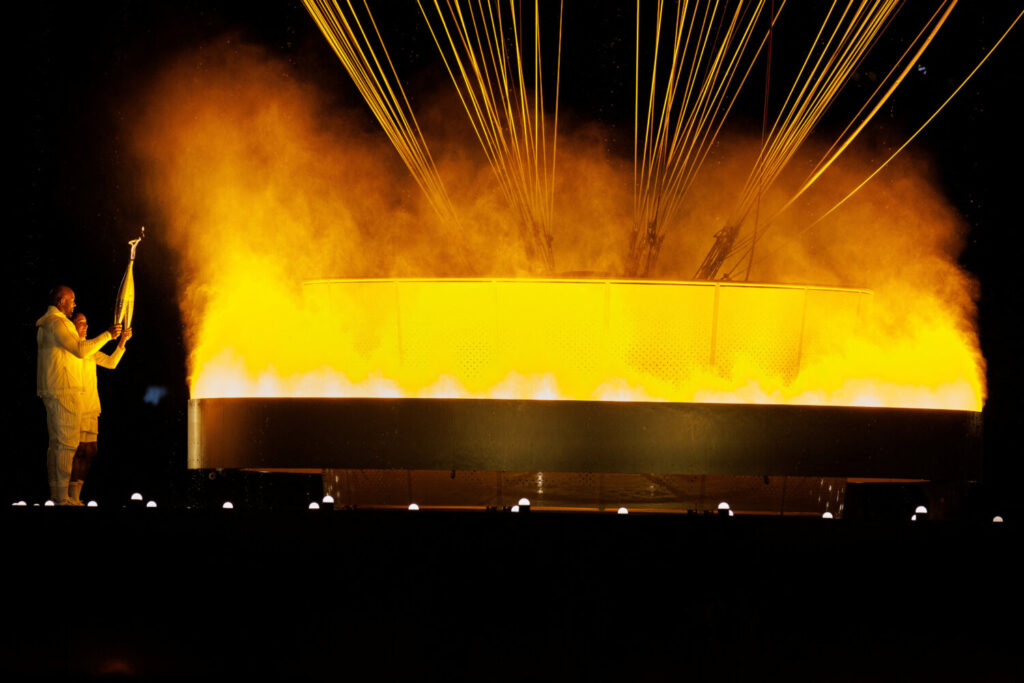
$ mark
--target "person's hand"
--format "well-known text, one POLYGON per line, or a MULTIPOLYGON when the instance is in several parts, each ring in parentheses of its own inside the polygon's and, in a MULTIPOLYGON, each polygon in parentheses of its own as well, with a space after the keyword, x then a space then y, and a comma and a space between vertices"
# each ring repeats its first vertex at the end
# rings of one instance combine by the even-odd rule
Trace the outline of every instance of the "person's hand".
POLYGON ((107 329, 113 339, 117 338, 121 335, 122 329, 122 324, 116 324, 107 329))
POLYGON ((119 343, 119 346, 124 347, 125 343, 132 337, 132 327, 124 329, 124 330, 119 343))

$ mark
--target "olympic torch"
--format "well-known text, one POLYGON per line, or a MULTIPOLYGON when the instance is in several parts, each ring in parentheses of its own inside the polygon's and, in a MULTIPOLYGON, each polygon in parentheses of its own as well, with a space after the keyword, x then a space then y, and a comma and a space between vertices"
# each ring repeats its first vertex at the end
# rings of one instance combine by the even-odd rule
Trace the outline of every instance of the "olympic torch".
POLYGON ((135 295, 134 290, 133 267, 137 247, 143 238, 145 230, 142 226, 140 236, 128 243, 131 248, 130 259, 119 288, 114 309, 114 325, 120 324, 125 330, 131 326, 135 295))

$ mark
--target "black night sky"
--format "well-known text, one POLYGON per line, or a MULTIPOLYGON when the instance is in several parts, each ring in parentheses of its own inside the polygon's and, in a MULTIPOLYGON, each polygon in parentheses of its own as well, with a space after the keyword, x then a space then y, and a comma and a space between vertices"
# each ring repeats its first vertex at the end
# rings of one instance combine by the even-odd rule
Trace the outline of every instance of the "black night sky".
MULTIPOLYGON (((8 232, 14 239, 5 301, 15 328, 7 336, 14 408, 6 412, 11 449, 3 485, 4 501, 45 497, 45 417, 34 391, 34 320, 45 310, 47 290, 59 281, 72 285, 92 322, 91 335, 102 330, 128 255, 126 243, 144 225, 158 233, 134 185, 135 169, 125 131, 141 93, 170 58, 205 44, 255 43, 286 62, 291 77, 306 81, 352 105, 359 97, 305 10, 297 3, 111 1, 98 3, 47 3, 19 8, 8 24, 9 135, 14 182, 8 232)), ((932 156, 946 192, 972 229, 961 262, 979 279, 981 342, 988 365, 989 397, 986 408, 986 489, 1000 506, 1020 511, 1016 441, 1020 430, 1017 232, 1021 226, 1019 209, 1021 143, 1019 107, 1021 30, 1019 26, 962 92, 913 144, 932 156)), ((91 476, 94 496, 118 498, 137 488, 174 501, 187 499, 185 349, 176 301, 175 257, 157 239, 143 242, 136 270, 137 302, 134 337, 120 370, 100 376, 105 419, 102 452, 91 476), (151 386, 168 391, 156 405, 142 401, 151 386)), ((609 127, 608 144, 628 155, 631 139, 633 6, 606 3, 568 3, 562 108, 565 122, 597 120, 609 127)), ((908 133, 944 99, 1012 21, 1014 9, 1001 3, 961 3, 949 24, 890 107, 889 129, 908 133)), ((423 36, 414 3, 403 12, 393 12, 392 26, 411 74, 412 93, 438 75, 424 58, 433 49, 423 36)), ((737 120, 760 124, 756 92, 737 120)), ((881 43, 882 56, 900 42, 881 43)), ((375 126, 367 114, 367 131, 375 126)))

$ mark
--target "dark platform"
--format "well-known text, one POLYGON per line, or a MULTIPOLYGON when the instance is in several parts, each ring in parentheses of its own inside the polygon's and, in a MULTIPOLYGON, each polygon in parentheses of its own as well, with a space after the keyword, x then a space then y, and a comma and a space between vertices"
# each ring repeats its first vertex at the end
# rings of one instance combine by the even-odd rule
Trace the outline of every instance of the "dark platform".
POLYGON ((547 513, 359 511, 127 510, 113 507, 0 509, 6 554, 5 637, 0 645, 0 673, 15 681, 30 675, 160 680, 258 678, 337 680, 612 681, 854 680, 1017 680, 1024 663, 1014 619, 1024 608, 1024 590, 1018 576, 1021 527, 1007 524, 873 523, 815 519, 547 513))
POLYGON ((310 468, 525 472, 564 472, 881 478, 972 481, 981 477, 982 414, 964 411, 776 405, 447 399, 288 398, 226 398, 189 401, 189 468, 310 468))

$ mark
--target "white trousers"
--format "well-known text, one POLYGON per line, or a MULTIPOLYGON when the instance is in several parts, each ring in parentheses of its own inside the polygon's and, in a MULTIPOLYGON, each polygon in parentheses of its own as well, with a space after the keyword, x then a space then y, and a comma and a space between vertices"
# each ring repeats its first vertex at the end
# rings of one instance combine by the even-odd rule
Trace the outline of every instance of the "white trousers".
POLYGON ((68 485, 70 478, 73 458, 79 443, 81 431, 81 392, 61 392, 55 395, 42 398, 46 409, 49 440, 47 452, 47 470, 51 496, 55 503, 61 504, 68 496, 68 485))

